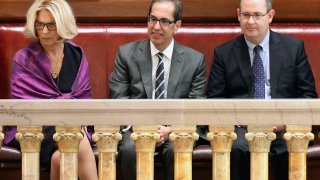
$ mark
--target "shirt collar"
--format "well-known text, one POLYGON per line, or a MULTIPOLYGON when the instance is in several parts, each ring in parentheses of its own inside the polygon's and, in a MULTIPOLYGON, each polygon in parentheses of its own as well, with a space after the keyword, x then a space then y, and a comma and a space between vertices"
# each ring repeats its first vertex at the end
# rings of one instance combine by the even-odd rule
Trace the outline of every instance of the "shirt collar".
MULTIPOLYGON (((263 51, 266 51, 268 48, 270 36, 270 31, 269 29, 266 35, 263 40, 259 45, 262 47, 263 51)), ((254 47, 257 46, 257 45, 251 42, 245 38, 245 40, 248 46, 250 51, 253 51, 254 47)))
MULTIPOLYGON (((172 40, 168 47, 163 51, 162 52, 164 55, 165 56, 170 60, 172 59, 173 50, 174 44, 174 40, 172 40)), ((158 53, 160 52, 150 40, 150 42, 151 56, 153 57, 154 56, 158 53)))

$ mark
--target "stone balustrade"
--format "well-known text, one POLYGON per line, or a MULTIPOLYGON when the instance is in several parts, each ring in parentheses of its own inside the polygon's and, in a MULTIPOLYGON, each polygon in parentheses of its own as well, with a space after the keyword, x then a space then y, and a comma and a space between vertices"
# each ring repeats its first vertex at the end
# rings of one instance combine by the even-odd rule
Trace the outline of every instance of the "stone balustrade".
POLYGON ((200 137, 196 133, 196 125, 209 125, 210 132, 206 135, 211 143, 213 154, 212 179, 230 180, 230 154, 232 142, 238 137, 233 131, 235 125, 248 125, 248 132, 245 137, 249 144, 251 156, 251 179, 268 180, 268 154, 271 141, 275 139, 275 134, 271 131, 274 124, 288 125, 283 138, 287 141, 289 154, 289 172, 290 180, 306 180, 306 153, 309 141, 315 137, 311 132, 311 125, 320 125, 320 101, 303 99, 297 100, 266 100, 262 101, 252 100, 209 100, 203 99, 201 100, 0 100, 0 143, 3 139, 2 126, 17 125, 19 130, 16 136, 21 145, 22 159, 22 180, 39 180, 39 150, 43 135, 41 131, 43 125, 56 125, 56 133, 53 138, 57 142, 61 156, 61 162, 60 179, 67 180, 77 180, 77 153, 80 141, 83 137, 81 130, 82 125, 95 125, 95 133, 92 138, 97 144, 99 155, 99 179, 116 179, 115 170, 115 162, 118 143, 121 139, 121 135, 118 131, 120 125, 132 124, 134 132, 130 138, 135 141, 137 156, 137 180, 152 180, 154 175, 153 160, 155 143, 159 137, 156 126, 160 124, 172 124, 172 132, 169 138, 174 143, 175 180, 192 180, 192 151, 195 141, 200 137))

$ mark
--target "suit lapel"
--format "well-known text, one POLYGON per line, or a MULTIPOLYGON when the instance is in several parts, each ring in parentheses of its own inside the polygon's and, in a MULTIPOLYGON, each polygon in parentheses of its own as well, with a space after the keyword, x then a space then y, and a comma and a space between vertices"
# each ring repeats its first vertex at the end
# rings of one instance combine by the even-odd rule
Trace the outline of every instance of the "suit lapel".
POLYGON ((170 71, 169 79, 168 83, 167 92, 167 98, 173 98, 178 83, 182 72, 184 59, 183 56, 184 51, 182 50, 180 45, 178 43, 174 42, 173 54, 172 57, 170 71))
POLYGON ((270 75, 271 83, 270 81, 271 91, 271 96, 272 98, 276 97, 276 91, 278 84, 280 73, 281 68, 284 57, 282 55, 286 53, 282 53, 282 48, 280 45, 281 42, 277 34, 270 30, 269 52, 270 56, 270 75))
POLYGON ((150 47, 149 42, 148 40, 144 41, 146 42, 141 45, 137 54, 137 58, 140 70, 141 76, 142 81, 146 92, 147 96, 148 99, 152 99, 152 61, 150 47))
POLYGON ((250 58, 247 44, 246 43, 243 35, 239 37, 236 43, 236 47, 234 53, 235 59, 236 59, 239 66, 242 77, 246 83, 248 88, 248 93, 249 91, 251 95, 252 89, 252 71, 250 58))

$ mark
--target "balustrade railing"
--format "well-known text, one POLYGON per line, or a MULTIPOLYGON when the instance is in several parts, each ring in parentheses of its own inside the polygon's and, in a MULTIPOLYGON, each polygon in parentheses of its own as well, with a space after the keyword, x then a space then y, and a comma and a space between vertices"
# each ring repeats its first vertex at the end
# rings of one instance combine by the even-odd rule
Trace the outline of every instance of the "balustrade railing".
POLYGON ((43 138, 42 126, 51 125, 56 125, 56 133, 53 138, 57 142, 61 156, 60 180, 77 180, 77 153, 80 141, 83 137, 81 130, 81 125, 95 125, 95 133, 92 138, 97 144, 99 155, 99 179, 116 180, 116 159, 117 145, 121 138, 119 131, 119 126, 129 124, 134 126, 131 139, 135 141, 137 156, 137 180, 152 180, 154 175, 153 160, 155 143, 159 137, 156 124, 172 124, 172 132, 169 138, 174 144, 175 179, 192 180, 192 153, 194 142, 200 137, 196 133, 196 125, 209 125, 208 141, 210 140, 213 154, 212 179, 230 180, 230 154, 232 142, 237 138, 234 132, 234 125, 248 125, 248 132, 245 137, 249 144, 251 156, 251 179, 268 180, 268 154, 271 141, 276 138, 271 127, 275 124, 281 124, 286 125, 286 132, 283 137, 287 141, 289 154, 289 174, 290 180, 306 180, 306 153, 309 141, 315 137, 311 132, 311 125, 320 125, 320 100, 268 100, 264 101, 248 100, 206 100, 201 100, 0 100, 0 143, 4 137, 1 126, 18 125, 18 132, 15 136, 21 145, 22 159, 22 180, 39 180, 39 156, 40 144, 43 138))

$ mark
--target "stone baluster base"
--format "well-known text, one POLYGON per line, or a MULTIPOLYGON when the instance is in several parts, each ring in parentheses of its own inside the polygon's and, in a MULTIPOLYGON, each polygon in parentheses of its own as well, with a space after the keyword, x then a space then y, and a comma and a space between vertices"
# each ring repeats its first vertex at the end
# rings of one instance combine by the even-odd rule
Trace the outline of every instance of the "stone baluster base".
POLYGON ((160 135, 157 131, 157 126, 153 125, 135 125, 133 128, 134 133, 132 133, 130 138, 134 141, 135 141, 136 149, 136 156, 137 180, 153 180, 154 178, 154 157, 155 147, 156 141, 160 139, 160 135))
POLYGON ((174 179, 177 180, 183 179, 184 180, 192 180, 192 155, 194 143, 197 139, 198 141, 199 136, 196 132, 196 126, 172 126, 171 131, 172 129, 172 132, 169 137, 170 141, 174 142, 173 143, 174 149, 174 179))
POLYGON ((245 134, 245 139, 249 142, 250 158, 250 179, 268 180, 268 163, 269 165, 268 158, 268 154, 270 150, 270 146, 272 141, 276 139, 276 135, 277 134, 273 133, 273 126, 259 126, 249 125, 248 128, 248 133, 245 134))
POLYGON ((22 155, 22 180, 39 180, 40 176, 39 177, 40 172, 39 161, 40 163, 39 155, 40 151, 41 143, 44 137, 41 126, 18 126, 17 129, 16 139, 20 142, 20 144, 22 155))
POLYGON ((284 134, 284 139, 286 140, 288 148, 289 156, 289 180, 306 180, 306 155, 308 147, 309 141, 314 139, 314 135, 311 132, 311 126, 301 126, 287 125, 286 130, 287 133, 284 134))
POLYGON ((61 126, 57 126, 56 128, 56 132, 53 136, 53 140, 57 141, 59 150, 61 155, 60 156, 60 180, 78 180, 78 154, 80 141, 82 140, 83 136, 81 132, 81 127, 79 126, 67 126, 63 127, 61 126))
POLYGON ((118 126, 96 126, 95 128, 95 132, 92 137, 93 141, 97 142, 97 146, 99 154, 99 161, 98 168, 99 180, 116 180, 116 163, 117 147, 118 143, 122 138, 121 134, 119 132, 120 127, 118 126))
POLYGON ((233 141, 237 138, 236 132, 235 134, 234 131, 234 127, 233 125, 231 126, 209 126, 209 131, 210 131, 207 135, 207 137, 211 144, 213 160, 212 163, 212 179, 217 180, 230 180, 230 154, 233 141))

